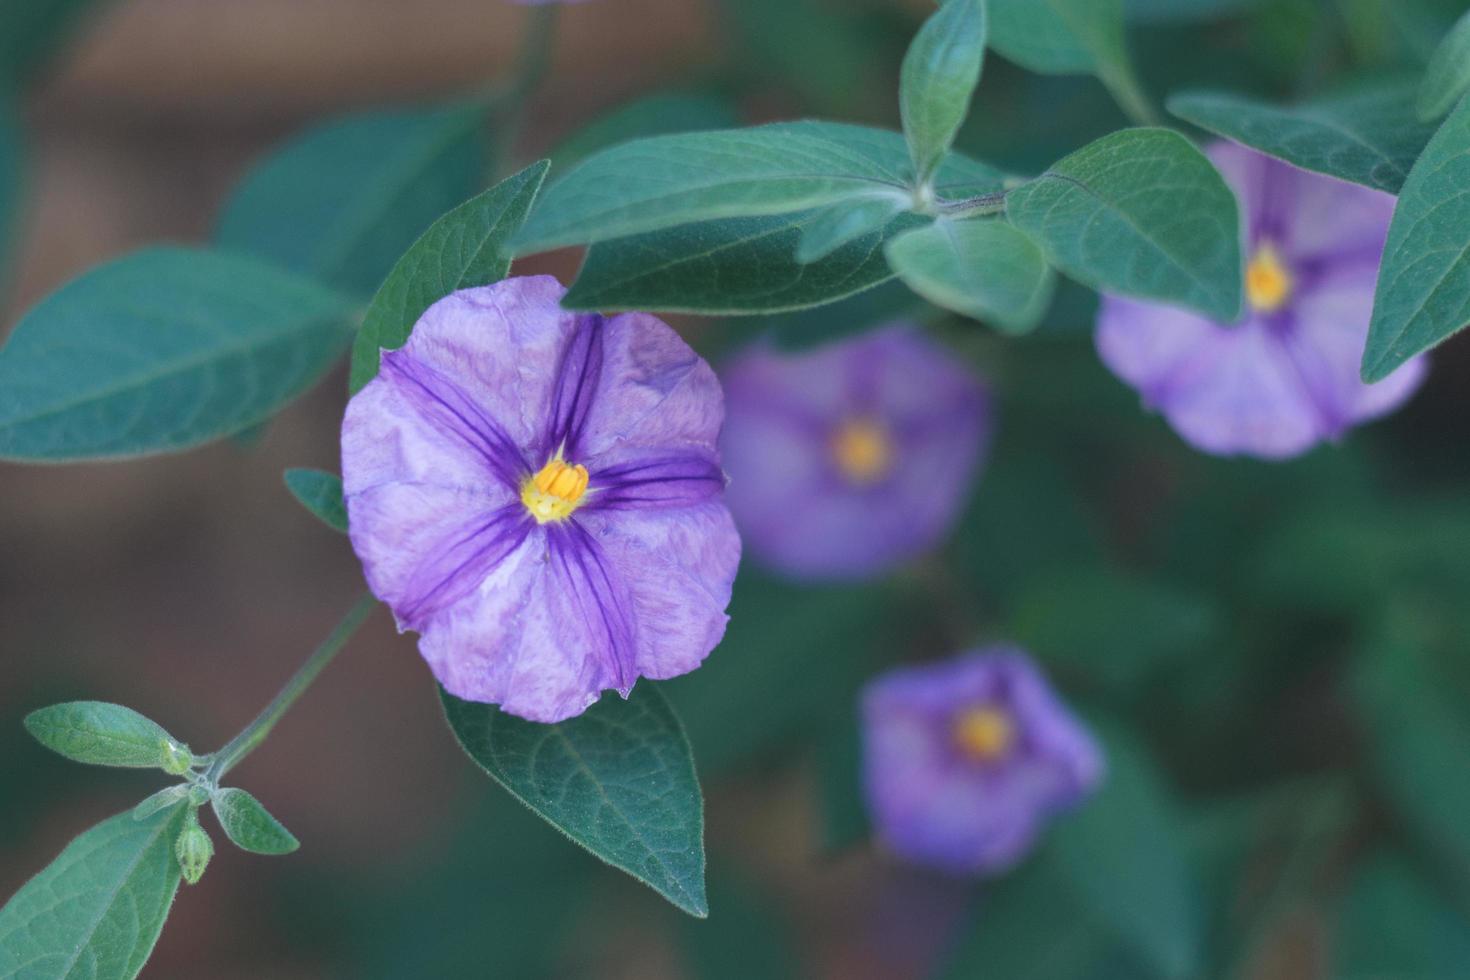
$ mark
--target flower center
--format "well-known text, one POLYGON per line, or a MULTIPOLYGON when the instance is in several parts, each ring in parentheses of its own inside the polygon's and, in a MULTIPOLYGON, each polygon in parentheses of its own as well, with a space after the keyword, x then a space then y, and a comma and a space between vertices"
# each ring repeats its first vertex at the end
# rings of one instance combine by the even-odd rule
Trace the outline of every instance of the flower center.
POLYGON ((1246 293, 1250 308, 1259 313, 1273 313, 1282 308, 1291 296, 1294 284, 1292 274, 1273 245, 1266 243, 1260 246, 1251 258, 1246 271, 1246 293))
POLYGON ((861 485, 874 482, 886 475, 892 467, 893 449, 890 439, 881 425, 868 419, 854 418, 846 421, 836 430, 831 443, 832 456, 839 470, 852 483, 861 485))
POLYGON ((988 705, 971 707, 958 714, 952 723, 952 737, 963 754, 976 761, 983 762, 992 762, 1003 756, 1010 748, 1015 738, 1014 723, 1009 713, 1003 709, 988 705))
POLYGON ((522 502, 539 524, 567 518, 579 505, 588 488, 589 474, 585 466, 568 464, 558 453, 544 465, 542 469, 523 483, 521 493, 522 502))

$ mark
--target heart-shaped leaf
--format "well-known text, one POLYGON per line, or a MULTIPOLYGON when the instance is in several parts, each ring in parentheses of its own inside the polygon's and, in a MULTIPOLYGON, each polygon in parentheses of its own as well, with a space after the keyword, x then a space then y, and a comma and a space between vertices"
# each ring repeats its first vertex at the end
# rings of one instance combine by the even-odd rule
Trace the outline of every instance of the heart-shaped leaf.
POLYGON ((91 270, 42 301, 23 318, 0 353, 0 457, 37 462, 128 456, 185 449, 257 426, 310 386, 333 362, 351 337, 348 301, 314 283, 248 257, 201 249, 157 248, 140 251, 91 270))
POLYGON ((576 718, 554 724, 536 724, 503 712, 492 705, 461 700, 440 690, 447 721, 466 752, 493 778, 544 819, 595 856, 643 881, 685 912, 703 918, 708 912, 704 880, 703 803, 688 741, 672 708, 652 683, 639 684, 626 701, 607 696, 576 718))
POLYGON ((508 274, 511 263, 507 240, 523 225, 550 165, 543 160, 528 167, 437 219, 397 262, 373 298, 354 343, 349 387, 354 394, 378 373, 381 350, 402 347, 417 320, 435 301, 457 290, 497 282, 508 274))
POLYGON ((1234 194, 1203 154, 1179 134, 1164 129, 1129 129, 1102 138, 1053 165, 1043 175, 1007 194, 1005 211, 1012 222, 1041 245, 1051 263, 1078 280, 1097 289, 1185 305, 1221 321, 1235 321, 1241 309, 1243 277, 1239 211, 1234 194))
POLYGON ((30 980, 76 980, 83 977, 105 980, 130 980, 139 973, 155 945, 179 885, 180 871, 173 847, 186 811, 180 807, 139 822, 128 813, 119 814, 81 834, 48 866, 23 886, 0 911, 0 976, 30 980))

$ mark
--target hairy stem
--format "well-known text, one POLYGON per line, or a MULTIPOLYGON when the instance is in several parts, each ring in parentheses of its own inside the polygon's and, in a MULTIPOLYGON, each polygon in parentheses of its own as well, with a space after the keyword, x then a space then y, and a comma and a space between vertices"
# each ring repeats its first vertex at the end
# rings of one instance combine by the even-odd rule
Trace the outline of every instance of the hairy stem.
POLYGON ((204 779, 215 786, 224 775, 264 741, 277 722, 299 698, 357 630, 376 605, 376 598, 368 594, 360 598, 327 637, 313 652, 277 695, 257 717, 214 755, 204 779))

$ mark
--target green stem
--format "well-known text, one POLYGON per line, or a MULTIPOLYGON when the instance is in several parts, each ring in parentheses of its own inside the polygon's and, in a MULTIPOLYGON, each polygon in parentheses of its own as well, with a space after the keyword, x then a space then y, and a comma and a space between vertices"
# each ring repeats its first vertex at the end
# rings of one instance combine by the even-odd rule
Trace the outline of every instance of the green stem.
POLYGON ((1136 126, 1157 126, 1161 124, 1161 116, 1139 82, 1130 64, 1125 62, 1113 69, 1103 71, 1099 77, 1121 109, 1136 126))
POLYGON ((940 215, 958 220, 1002 213, 1005 208, 1006 191, 999 192, 952 201, 939 201, 936 208, 940 215))
POLYGON ((376 606, 377 600, 370 593, 360 598, 328 636, 315 650, 258 717, 215 754, 204 780, 212 786, 265 740, 276 723, 299 698, 346 643, 376 606))

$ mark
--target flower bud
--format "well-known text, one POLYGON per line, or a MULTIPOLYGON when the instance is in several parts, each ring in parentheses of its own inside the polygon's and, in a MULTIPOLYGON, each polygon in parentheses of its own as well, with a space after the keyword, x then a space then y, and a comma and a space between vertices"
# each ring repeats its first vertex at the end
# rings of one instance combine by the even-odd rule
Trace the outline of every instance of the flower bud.
POLYGON ((196 783, 188 787, 188 801, 191 807, 196 809, 204 805, 210 798, 210 791, 203 785, 196 783))
POLYGON ((165 771, 173 775, 182 775, 188 772, 193 764, 193 756, 187 747, 166 738, 162 743, 163 762, 162 767, 165 771))
POLYGON ((191 885, 197 883, 201 879, 212 856, 214 849, 211 839, 199 824, 196 811, 191 809, 186 817, 184 827, 176 842, 175 851, 184 880, 191 885))

